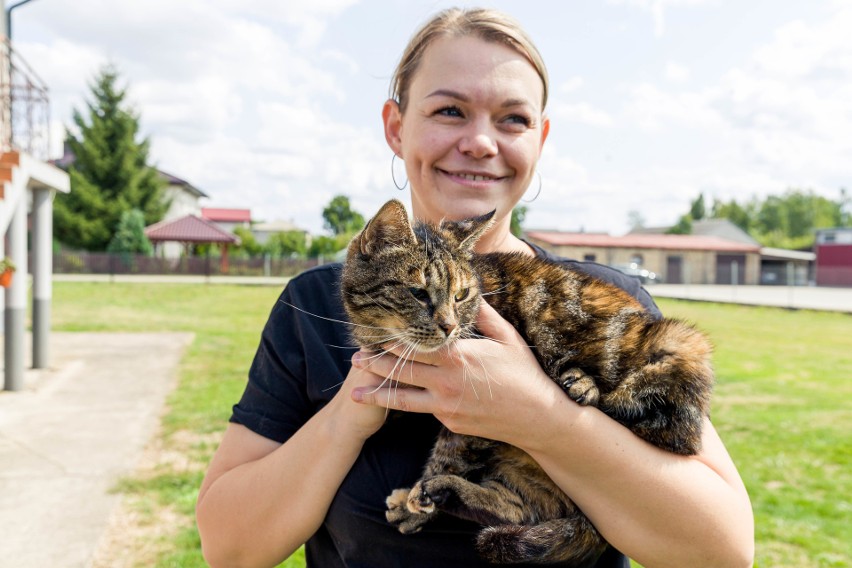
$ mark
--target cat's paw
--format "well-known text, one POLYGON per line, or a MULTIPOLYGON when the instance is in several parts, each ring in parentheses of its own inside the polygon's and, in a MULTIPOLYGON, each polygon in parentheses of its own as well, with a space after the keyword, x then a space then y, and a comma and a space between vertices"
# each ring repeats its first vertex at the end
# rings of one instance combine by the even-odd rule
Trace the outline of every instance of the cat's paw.
POLYGON ((426 488, 426 482, 421 480, 416 483, 407 496, 407 508, 411 513, 420 514, 430 514, 435 512, 436 508, 436 504, 429 493, 426 488))
POLYGON ((407 503, 410 491, 409 489, 396 489, 386 500, 387 510, 385 514, 387 521, 398 529, 402 534, 411 534, 419 531, 428 519, 429 516, 411 512, 408 508, 407 503))
POLYGON ((597 406, 600 396, 599 390, 593 379, 580 369, 574 368, 566 371, 559 377, 559 384, 571 399, 582 405, 597 406))

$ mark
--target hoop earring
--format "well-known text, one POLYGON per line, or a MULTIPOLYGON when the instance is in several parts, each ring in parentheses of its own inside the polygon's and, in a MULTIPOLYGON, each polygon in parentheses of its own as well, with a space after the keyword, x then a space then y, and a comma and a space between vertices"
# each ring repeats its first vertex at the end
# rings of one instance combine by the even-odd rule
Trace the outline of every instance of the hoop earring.
POLYGON ((542 180, 540 172, 537 169, 536 172, 538 179, 538 189, 534 197, 533 198, 528 200, 524 199, 520 200, 523 202, 528 203, 534 202, 539 196, 541 192, 542 186, 542 180))
POLYGON ((407 176, 404 184, 400 185, 397 180, 395 174, 395 162, 397 155, 395 152, 392 157, 391 168, 391 172, 392 180, 395 186, 399 191, 403 191, 407 186, 409 182, 407 176))

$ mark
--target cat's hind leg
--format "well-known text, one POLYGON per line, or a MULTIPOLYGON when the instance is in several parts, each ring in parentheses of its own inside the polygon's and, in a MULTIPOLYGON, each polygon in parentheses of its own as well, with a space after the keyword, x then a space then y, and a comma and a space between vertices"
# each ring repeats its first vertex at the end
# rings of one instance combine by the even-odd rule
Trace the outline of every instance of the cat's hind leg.
POLYGON ((477 550, 491 562, 505 564, 530 563, 538 564, 561 563, 559 565, 584 566, 592 562, 603 553, 606 547, 605 541, 587 518, 579 510, 568 517, 556 519, 533 525, 510 524, 487 527, 480 532, 477 538, 477 550))

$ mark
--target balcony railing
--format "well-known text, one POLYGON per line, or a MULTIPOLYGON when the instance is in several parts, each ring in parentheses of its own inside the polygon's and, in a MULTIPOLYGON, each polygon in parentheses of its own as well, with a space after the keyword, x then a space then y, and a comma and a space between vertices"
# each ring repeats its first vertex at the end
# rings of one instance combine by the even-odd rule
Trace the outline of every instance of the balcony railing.
POLYGON ((22 57, 15 51, 11 42, 5 36, 0 36, 0 151, 19 150, 27 153, 40 160, 50 159, 50 109, 48 88, 22 57))

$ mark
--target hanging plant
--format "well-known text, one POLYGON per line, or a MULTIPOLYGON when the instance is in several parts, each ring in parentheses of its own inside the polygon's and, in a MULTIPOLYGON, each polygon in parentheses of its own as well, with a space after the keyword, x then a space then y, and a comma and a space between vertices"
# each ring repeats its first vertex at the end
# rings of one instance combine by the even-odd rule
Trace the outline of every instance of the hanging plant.
POLYGON ((11 283, 12 274, 16 271, 16 267, 13 261, 8 257, 4 257, 0 262, 0 286, 5 287, 9 287, 11 283))

